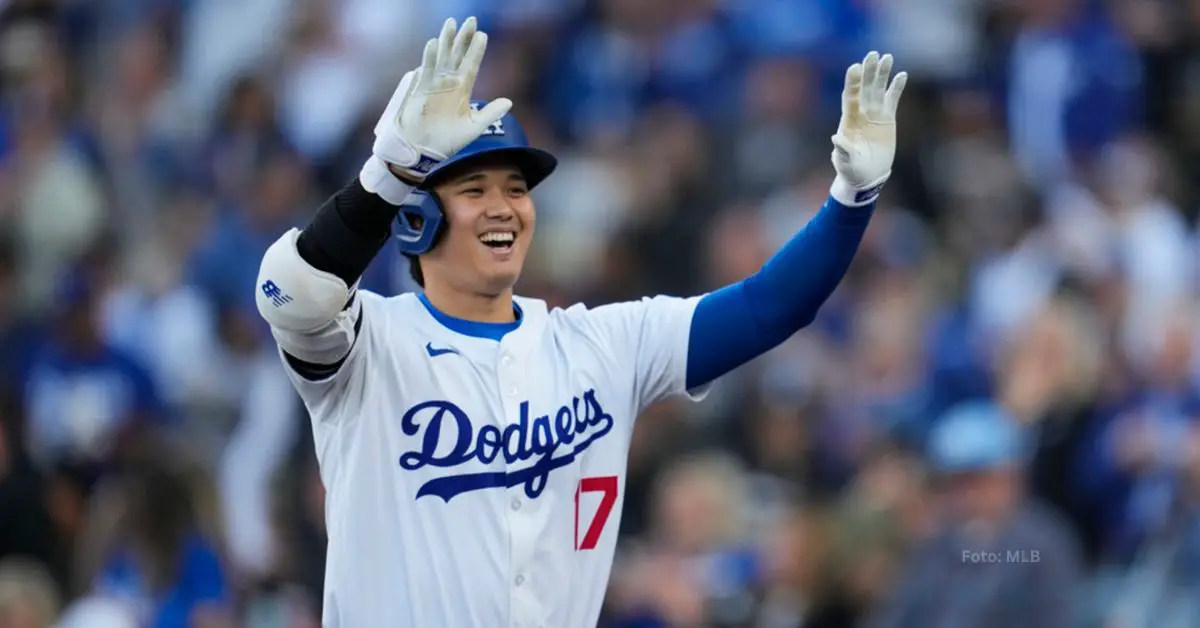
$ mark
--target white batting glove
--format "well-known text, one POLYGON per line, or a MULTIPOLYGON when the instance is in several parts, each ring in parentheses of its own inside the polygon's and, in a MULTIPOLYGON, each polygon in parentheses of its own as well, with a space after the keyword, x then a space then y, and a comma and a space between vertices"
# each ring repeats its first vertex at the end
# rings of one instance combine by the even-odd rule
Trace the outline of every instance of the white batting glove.
POLYGON ((842 114, 837 133, 831 138, 833 143, 832 162, 837 174, 830 193, 840 203, 850 206, 861 206, 873 203, 890 175, 896 149, 896 111, 908 77, 905 72, 899 72, 889 86, 888 82, 894 59, 889 53, 881 56, 873 50, 861 62, 848 67, 842 99, 842 114))
POLYGON ((409 184, 421 182, 431 170, 475 139, 511 109, 512 103, 508 98, 497 98, 478 110, 470 106, 471 94, 486 50, 487 34, 477 30, 477 20, 470 16, 457 31, 455 19, 447 19, 438 38, 429 40, 425 46, 421 66, 403 77, 376 126, 373 154, 360 173, 360 179, 365 189, 378 194, 393 205, 400 205, 411 189, 409 184), (389 165, 402 172, 407 184, 391 172, 389 165))

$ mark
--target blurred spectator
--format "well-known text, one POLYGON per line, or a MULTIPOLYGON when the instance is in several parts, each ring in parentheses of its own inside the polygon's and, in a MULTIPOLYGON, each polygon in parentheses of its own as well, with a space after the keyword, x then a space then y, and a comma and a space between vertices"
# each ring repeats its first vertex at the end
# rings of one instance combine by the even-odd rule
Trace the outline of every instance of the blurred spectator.
POLYGON ((31 312, 23 311, 20 286, 21 280, 15 241, 0 232, 0 383, 0 388, 12 393, 22 393, 19 383, 26 375, 43 330, 31 312))
POLYGON ((323 597, 327 535, 325 525, 325 491, 316 462, 308 453, 312 445, 311 433, 306 432, 298 440, 290 458, 275 477, 276 496, 272 500, 272 530, 276 532, 276 543, 280 551, 275 557, 274 574, 281 581, 295 584, 289 605, 299 615, 307 616, 311 622, 320 623, 320 601, 323 597))
POLYGON ((8 628, 49 628, 55 624, 59 610, 59 595, 52 580, 38 564, 14 559, 0 560, 0 624, 8 628))
POLYGON ((254 282, 257 275, 257 261, 280 233, 294 225, 297 212, 304 208, 303 202, 311 202, 305 184, 308 170, 298 156, 281 149, 265 156, 254 165, 255 184, 242 190, 240 195, 229 200, 233 204, 221 208, 208 235, 191 261, 193 281, 220 307, 247 313, 253 312, 254 282))
POLYGON ((1108 530, 1101 513, 1106 497, 1096 493, 1095 477, 1101 473, 1093 454, 1097 436, 1103 429, 1104 412, 1111 406, 1102 395, 1103 362, 1107 348, 1097 315, 1076 298, 1065 293, 1056 296, 1025 325, 1014 341, 996 352, 996 395, 1004 409, 1028 431, 1032 448, 1029 461, 1029 489, 1033 496, 1053 506, 1071 525, 1081 544, 1084 559, 1093 566, 1101 560, 1108 530))
POLYGON ((899 579, 894 594, 871 621, 872 626, 927 626, 931 628, 957 626, 1070 626, 1077 620, 1081 578, 1077 542, 1057 517, 1027 498, 1021 467, 1026 452, 1021 429, 1014 419, 992 404, 976 402, 956 407, 939 420, 930 436, 930 461, 943 490, 941 515, 933 534, 917 548, 899 579))
POLYGON ((1039 186, 1053 185, 1069 177, 1104 145, 1139 127, 1141 116, 1138 94, 1142 79, 1142 68, 1129 42, 1121 37, 1104 5, 1082 0, 1026 0, 1011 4, 1018 24, 1007 53, 1002 78, 1009 134, 1016 158, 1027 178, 1039 186))
POLYGON ((659 482, 655 497, 656 515, 645 545, 634 550, 627 558, 611 601, 615 608, 612 626, 659 626, 668 627, 695 626, 706 621, 715 626, 735 626, 745 622, 753 611, 750 595, 759 567, 754 553, 743 536, 741 519, 748 514, 741 470, 723 457, 702 456, 684 460, 666 472, 659 482))
POLYGON ((862 471, 852 487, 832 505, 826 524, 823 584, 809 619, 815 625, 838 626, 857 625, 864 620, 866 611, 881 603, 898 580, 903 558, 911 543, 924 536, 928 518, 923 472, 917 459, 900 447, 882 441, 864 456, 862 471))
POLYGON ((165 628, 192 626, 234 626, 230 582, 219 551, 212 489, 204 485, 207 481, 160 441, 139 441, 122 460, 122 469, 109 477, 96 494, 81 552, 81 587, 95 596, 123 601, 139 615, 138 624, 165 628))
POLYGON ((136 613, 130 605, 111 599, 99 597, 85 597, 76 601, 64 611, 62 620, 56 628, 135 628, 139 626, 136 613))
POLYGON ((828 154, 810 134, 814 131, 813 118, 820 114, 815 69, 799 59, 769 58, 758 62, 748 68, 744 93, 745 102, 739 104, 739 116, 723 138, 729 146, 722 148, 733 158, 723 175, 727 177, 725 195, 735 190, 752 198, 765 196, 773 189, 790 183, 793 176, 824 162, 828 154))
POLYGON ((256 0, 249 2, 219 0, 192 4, 182 19, 178 82, 185 95, 188 114, 201 121, 212 121, 221 96, 233 81, 249 68, 270 62, 283 46, 291 25, 290 10, 293 3, 288 0, 256 0))
POLYGON ((829 524, 823 513, 799 508, 785 514, 762 540, 762 581, 759 605, 753 625, 763 628, 815 628, 851 625, 850 618, 843 612, 847 609, 830 601, 832 580, 823 571, 831 565, 824 546, 830 539, 829 524))
POLYGON ((107 342, 101 332, 99 307, 103 283, 85 267, 64 279, 58 296, 54 334, 38 354, 30 370, 28 388, 30 453, 41 463, 64 461, 99 465, 105 462, 124 434, 143 425, 166 418, 162 401, 155 384, 145 366, 107 342))
POLYGON ((252 582, 271 576, 282 560, 280 549, 273 540, 272 511, 278 500, 272 497, 276 476, 282 468, 301 425, 297 418, 302 412, 302 405, 288 394, 291 389, 287 377, 277 366, 277 355, 271 351, 263 351, 247 372, 249 379, 243 405, 235 428, 222 452, 216 477, 220 494, 231 563, 242 578, 252 582))
POLYGON ((257 178, 256 166, 265 158, 287 147, 287 140, 279 126, 277 118, 275 97, 265 79, 246 74, 232 84, 218 114, 209 144, 205 162, 214 171, 203 174, 213 187, 215 196, 220 199, 232 199, 241 197, 249 192, 257 178))
POLYGON ((0 562, 10 558, 19 558, 36 562, 54 578, 54 586, 61 595, 70 591, 69 552, 70 539, 53 519, 50 510, 50 484, 26 454, 22 435, 23 419, 20 405, 15 397, 0 393, 0 562))
POLYGON ((170 84, 170 43, 161 25, 148 20, 122 32, 112 51, 110 65, 103 69, 96 88, 96 102, 91 103, 99 159, 112 183, 113 218, 123 226, 123 232, 152 228, 154 214, 161 210, 164 194, 187 176, 187 161, 194 158, 183 149, 189 145, 181 140, 194 136, 197 131, 194 119, 180 114, 184 109, 179 95, 170 84))
POLYGON ((1108 472, 1110 516, 1114 518, 1111 538, 1107 539, 1118 560, 1129 560, 1141 545, 1155 535, 1169 522, 1176 503, 1184 494, 1188 474, 1193 465, 1200 464, 1200 451, 1189 444, 1200 435, 1200 399, 1191 379, 1193 314, 1189 308, 1175 311, 1157 335, 1138 393, 1117 408, 1118 414, 1107 426, 1099 446, 1103 463, 1097 471, 1108 472))
POLYGON ((73 142, 67 127, 70 122, 69 97, 70 78, 67 63, 47 33, 43 33, 39 49, 22 71, 27 72, 10 101, 14 111, 15 149, 10 158, 13 175, 15 211, 11 219, 18 238, 23 300, 29 309, 44 308, 51 300, 55 280, 71 261, 91 247, 101 234, 108 207, 99 180, 77 144, 73 142))
POLYGON ((1192 425, 1184 437, 1185 458, 1175 484, 1165 498, 1170 500, 1152 523, 1128 571, 1107 571, 1098 581, 1096 596, 1101 614, 1112 618, 1113 623, 1129 625, 1152 625, 1195 626, 1200 620, 1200 607, 1192 593, 1200 582, 1200 472, 1200 431, 1192 425))

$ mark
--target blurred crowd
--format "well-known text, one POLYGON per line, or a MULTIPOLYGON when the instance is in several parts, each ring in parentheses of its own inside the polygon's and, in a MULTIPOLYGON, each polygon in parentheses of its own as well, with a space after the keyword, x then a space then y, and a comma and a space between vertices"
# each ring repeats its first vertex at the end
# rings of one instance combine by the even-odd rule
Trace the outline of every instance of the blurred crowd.
MULTIPOLYGON (((0 627, 316 627, 324 563, 323 496, 305 412, 284 376, 268 332, 254 310, 252 288, 262 252, 285 228, 305 223, 324 198, 358 173, 384 101, 445 17, 477 15, 492 38, 477 97, 509 96, 535 143, 559 155, 560 170, 536 191, 539 235, 519 292, 560 305, 703 292, 750 275, 822 204, 833 174, 828 160, 844 69, 870 49, 889 51, 912 77, 902 107, 896 168, 851 271, 811 328, 719 382, 705 404, 661 403, 638 419, 604 628, 1200 627, 1200 353, 1196 352, 1200 189, 1200 0, 0 0, 0 627)), ((404 260, 388 246, 369 270, 362 287, 391 295, 412 289, 404 260)))

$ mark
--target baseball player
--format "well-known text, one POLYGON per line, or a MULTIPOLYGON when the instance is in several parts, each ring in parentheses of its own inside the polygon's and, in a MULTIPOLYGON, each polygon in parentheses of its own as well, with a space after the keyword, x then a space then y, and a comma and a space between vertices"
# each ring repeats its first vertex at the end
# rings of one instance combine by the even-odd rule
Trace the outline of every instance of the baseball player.
POLYGON ((452 19, 426 47, 420 67, 404 76, 376 127, 373 151, 357 178, 327 201, 304 230, 290 230, 271 246, 262 261, 257 289, 258 310, 271 326, 289 376, 311 415, 322 480, 327 490, 326 516, 329 539, 322 621, 328 627, 574 628, 596 626, 606 590, 624 498, 627 451, 635 419, 646 405, 676 394, 701 399, 711 381, 780 343, 809 323, 843 276, 858 246, 894 158, 896 107, 907 78, 900 72, 888 86, 893 59, 873 52, 847 71, 841 123, 833 138, 835 175, 829 199, 815 218, 751 278, 693 298, 655 297, 589 309, 581 305, 551 311, 543 301, 512 295, 537 225, 530 191, 555 170, 555 157, 529 145, 505 98, 477 104, 470 97, 488 40, 471 17, 459 29, 452 19), (355 288, 372 257, 394 237, 424 293, 385 297, 355 288))

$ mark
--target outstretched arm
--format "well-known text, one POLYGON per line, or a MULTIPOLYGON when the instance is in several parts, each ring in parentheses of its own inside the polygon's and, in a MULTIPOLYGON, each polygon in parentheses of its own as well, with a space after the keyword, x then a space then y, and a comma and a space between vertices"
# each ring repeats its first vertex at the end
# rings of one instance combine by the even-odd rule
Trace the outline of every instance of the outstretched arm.
POLYGON ((813 321, 819 309, 843 278, 858 248, 874 208, 876 198, 890 174, 896 146, 895 113, 908 76, 901 71, 889 85, 893 57, 872 52, 848 69, 842 101, 842 118, 833 142, 832 160, 837 174, 829 198, 815 218, 780 250, 753 276, 704 296, 696 306, 689 333, 686 384, 688 390, 697 389, 750 360, 770 350, 813 321))
POLYGON ((477 30, 476 18, 468 18, 459 30, 453 18, 445 22, 439 37, 428 41, 420 68, 405 74, 376 126, 373 153, 356 179, 327 201, 304 231, 290 230, 269 248, 261 264, 257 290, 258 310, 270 326, 289 366, 307 380, 323 379, 337 372, 351 352, 362 328, 364 316, 356 285, 363 272, 391 235, 390 225, 413 190, 433 168, 473 140, 512 108, 508 99, 496 99, 478 111, 469 106, 470 94, 486 49, 487 35, 477 30))

